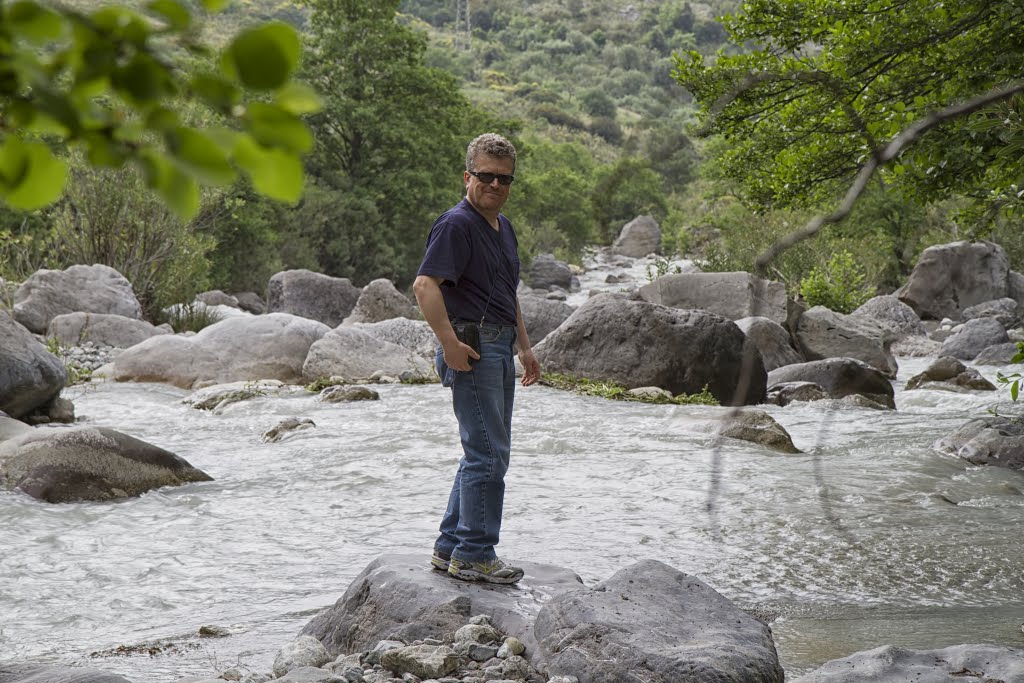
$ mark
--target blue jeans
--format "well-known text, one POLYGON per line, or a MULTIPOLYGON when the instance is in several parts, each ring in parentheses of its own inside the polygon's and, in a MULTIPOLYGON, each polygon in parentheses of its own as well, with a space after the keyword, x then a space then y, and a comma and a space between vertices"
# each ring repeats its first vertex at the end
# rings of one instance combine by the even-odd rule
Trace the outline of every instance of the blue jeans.
POLYGON ((480 326, 481 356, 468 372, 457 372, 447 367, 440 347, 436 356, 437 370, 443 384, 452 389, 454 411, 458 420, 464 455, 460 461, 434 550, 460 560, 470 562, 490 562, 497 558, 494 548, 499 540, 505 486, 504 477, 509 465, 511 442, 511 424, 515 386, 515 370, 512 351, 515 338, 515 327, 485 324, 480 326))

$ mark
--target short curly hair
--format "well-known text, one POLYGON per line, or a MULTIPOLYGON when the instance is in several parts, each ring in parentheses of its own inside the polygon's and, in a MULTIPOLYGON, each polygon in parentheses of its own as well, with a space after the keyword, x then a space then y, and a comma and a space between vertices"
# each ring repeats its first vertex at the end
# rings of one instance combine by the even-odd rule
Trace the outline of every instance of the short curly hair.
POLYGON ((468 146, 466 156, 466 171, 475 171, 475 161, 478 155, 485 154, 499 158, 508 158, 512 160, 514 168, 517 157, 516 148, 503 136, 493 133, 485 133, 475 138, 468 146))

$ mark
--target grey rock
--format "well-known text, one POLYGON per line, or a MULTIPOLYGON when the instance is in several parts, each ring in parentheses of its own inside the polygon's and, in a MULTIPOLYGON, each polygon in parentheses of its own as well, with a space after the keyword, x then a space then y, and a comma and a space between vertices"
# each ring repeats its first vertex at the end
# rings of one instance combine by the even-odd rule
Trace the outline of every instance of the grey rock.
POLYGON ((33 430, 0 443, 0 485, 6 488, 16 488, 37 499, 53 503, 85 501, 103 501, 136 496, 159 487, 213 480, 209 476, 175 454, 115 430, 101 427, 84 427, 58 430, 33 430))
POLYGON ((848 395, 857 394, 894 409, 894 392, 891 382, 881 372, 861 361, 851 358, 833 358, 786 366, 768 373, 768 385, 770 390, 778 385, 793 382, 810 382, 818 385, 833 398, 840 399, 848 395))
POLYGON ((354 323, 355 328, 379 339, 405 348, 433 364, 438 344, 437 339, 427 322, 422 320, 413 320, 405 318, 395 318, 374 323, 354 323))
POLYGON ((641 258, 650 254, 659 252, 661 245, 661 230, 657 221, 650 215, 644 215, 634 219, 623 227, 610 249, 611 253, 618 255, 635 258, 641 258))
POLYGON ((866 681, 874 683, 962 683, 970 681, 998 683, 1003 682, 1024 681, 1024 650, 999 646, 968 644, 933 650, 913 650, 891 646, 883 646, 829 662, 818 669, 796 679, 792 683, 860 683, 866 681))
POLYGON ((8 663, 0 665, 0 683, 131 683, 131 681, 119 675, 112 674, 93 669, 74 667, 60 667, 33 665, 21 665, 8 663))
POLYGON ((448 646, 417 645, 385 651, 381 657, 381 665, 394 672, 401 674, 410 673, 421 678, 435 678, 444 676, 456 670, 459 665, 459 656, 448 646))
POLYGON ((302 667, 309 667, 318 668, 333 660, 324 647, 317 639, 304 635, 300 635, 280 649, 275 657, 272 667, 273 674, 278 678, 293 670, 302 667))
POLYGON ((821 360, 829 358, 856 358, 875 368, 888 377, 895 378, 898 370, 898 364, 890 350, 885 330, 878 324, 865 317, 838 314, 823 306, 814 306, 799 317, 795 338, 798 347, 807 360, 821 360))
POLYGON ((769 388, 766 402, 781 406, 785 406, 797 401, 807 402, 832 398, 828 392, 816 383, 808 381, 794 381, 775 384, 769 388))
POLYGON ((787 453, 799 453, 787 431, 773 418, 763 410, 756 410, 746 409, 725 418, 718 432, 723 436, 759 444, 775 450, 787 453))
POLYGON ((507 637, 498 650, 497 656, 500 658, 507 658, 514 655, 522 655, 525 651, 525 645, 520 641, 513 637, 507 637))
POLYGON ((500 647, 493 644, 489 644, 474 642, 467 642, 466 655, 472 660, 478 662, 485 662, 497 656, 500 647))
POLYGON ((643 300, 674 308, 703 310, 715 313, 731 320, 757 316, 768 318, 780 324, 786 324, 788 307, 785 287, 782 283, 764 280, 745 272, 729 272, 725 273, 682 273, 665 275, 640 288, 639 295, 643 300))
POLYGON ((912 307, 900 301, 895 295, 881 295, 872 298, 851 313, 851 316, 868 319, 876 323, 888 332, 893 341, 909 337, 925 336, 927 332, 919 317, 912 307))
POLYGON ((698 683, 719 683, 723 681, 783 682, 784 676, 769 629, 699 580, 654 560, 644 560, 626 568, 593 587, 554 596, 539 612, 533 631, 540 645, 534 665, 551 676, 574 675, 585 681, 618 681, 637 680, 698 683))
POLYGON ((435 375, 433 365, 423 358, 404 347, 379 339, 353 326, 342 326, 330 331, 312 345, 302 368, 303 377, 309 382, 325 377, 339 376, 350 382, 366 381, 377 372, 392 376, 413 376, 424 379, 431 378, 435 375))
POLYGON ((1012 359, 1018 352, 1018 348, 1017 343, 1011 341, 986 347, 973 359, 973 363, 977 365, 1006 365, 1011 363, 1012 359))
POLYGON ((318 396, 318 400, 331 403, 373 400, 379 400, 380 396, 378 392, 363 386, 343 386, 335 385, 324 389, 318 396))
POLYGON ((254 292, 238 292, 231 295, 236 299, 238 308, 256 315, 260 315, 266 312, 266 304, 260 296, 254 292))
POLYGON ((278 423, 273 427, 262 434, 260 440, 264 443, 275 443, 284 439, 292 435, 296 432, 317 427, 314 421, 308 418, 290 417, 278 423))
POLYGON ((67 346, 77 346, 87 341, 97 344, 122 349, 131 347, 153 336, 168 334, 167 330, 159 328, 146 321, 113 314, 76 312, 56 316, 50 322, 46 333, 47 337, 56 339, 61 344, 67 346))
POLYGON ((471 615, 488 614, 497 629, 522 641, 529 652, 533 641, 531 626, 542 604, 553 594, 583 587, 580 578, 569 570, 528 562, 514 562, 525 570, 525 577, 515 586, 504 586, 497 590, 491 586, 456 581, 430 568, 428 555, 384 555, 374 560, 358 575, 335 605, 324 610, 303 628, 302 633, 316 637, 333 654, 365 650, 384 638, 393 636, 407 642, 458 629, 466 624, 471 615))
POLYGON ((268 283, 267 311, 272 312, 283 312, 319 321, 333 328, 340 324, 352 313, 360 294, 360 289, 352 285, 349 279, 332 277, 302 269, 285 271, 275 274, 268 283))
POLYGON ((502 636, 496 629, 489 625, 483 624, 467 624, 456 631, 454 635, 454 641, 457 643, 464 642, 491 643, 500 642, 502 636))
POLYGON ((48 404, 59 395, 67 380, 66 370, 62 362, 45 348, 27 329, 18 323, 5 311, 0 310, 0 410, 14 418, 23 417, 48 404))
POLYGON ((966 321, 981 318, 989 318, 997 320, 1005 329, 1011 329, 1020 324, 1020 304, 1013 298, 1006 297, 985 302, 964 309, 961 314, 961 320, 966 321))
POLYGON ((803 362, 805 360, 793 346, 789 334, 781 324, 763 316, 753 316, 736 320, 735 323, 754 344, 761 354, 765 369, 768 372, 782 366, 803 362))
POLYGON ((912 336, 895 341, 890 347, 890 352, 896 357, 917 357, 938 356, 941 352, 942 342, 925 337, 912 336))
POLYGON ((32 431, 32 427, 19 420, 5 416, 0 416, 0 442, 20 436, 32 431))
POLYGON ((92 266, 74 265, 62 271, 50 270, 40 270, 28 278, 15 292, 14 318, 32 332, 39 334, 45 333, 50 321, 58 315, 76 312, 111 314, 138 319, 142 314, 141 306, 132 289, 131 283, 114 269, 104 265, 97 264, 92 266))
POLYGON ((572 283, 572 272, 566 263, 558 260, 551 254, 539 254, 534 258, 522 279, 532 288, 545 290, 555 287, 560 287, 566 290, 570 290, 572 283))
POLYGON ((195 300, 203 303, 209 306, 217 306, 221 305, 236 308, 240 308, 239 301, 236 297, 228 294, 220 290, 212 290, 195 295, 195 300))
POLYGON ((615 382, 629 388, 656 386, 676 394, 697 394, 706 387, 723 405, 761 403, 765 394, 765 371, 758 351, 734 323, 707 311, 681 310, 611 294, 603 294, 590 299, 572 314, 570 318, 535 347, 536 354, 545 370, 596 380, 615 382))
POLYGON ((937 441, 933 447, 940 451, 955 455, 977 465, 994 465, 1016 470, 1024 469, 1024 423, 1017 418, 1002 416, 987 416, 970 420, 953 434, 937 441))
POLYGON ((979 390, 984 391, 993 391, 997 388, 982 376, 975 368, 969 368, 955 358, 945 356, 937 359, 922 372, 907 379, 906 390, 912 390, 924 388, 957 391, 979 390))
POLYGON ((284 385, 278 380, 259 380, 257 381, 235 382, 208 386, 196 391, 180 401, 184 404, 196 409, 210 411, 216 414, 220 414, 229 405, 259 397, 270 395, 278 395, 284 393, 284 385))
POLYGON ((373 323, 396 318, 416 319, 420 317, 417 309, 409 298, 397 290, 392 282, 384 277, 372 281, 363 288, 351 314, 345 318, 344 324, 365 323, 373 323))
POLYGON ((983 241, 973 242, 962 241, 953 243, 933 246, 924 250, 907 281, 895 294, 902 301, 911 306, 922 319, 960 318, 962 311, 971 306, 1007 296, 1009 291, 1009 261, 1003 249, 994 243, 983 241))
POLYGON ((941 350, 941 355, 950 356, 964 360, 972 360, 984 349, 996 344, 1005 343, 1009 341, 1005 328, 996 320, 989 318, 980 318, 967 321, 962 328, 944 341, 941 350))
POLYGON ((530 295, 524 295, 519 297, 520 306, 531 344, 535 345, 566 321, 575 309, 563 301, 542 298, 530 295))
POLYGON ((342 683, 343 679, 335 674, 325 669, 311 666, 301 666, 291 670, 284 675, 275 679, 279 683, 342 683))
POLYGON ((302 382, 302 368, 311 346, 331 329, 325 325, 302 317, 279 313, 260 316, 232 317, 207 327, 191 337, 175 335, 153 337, 122 352, 115 360, 113 378, 118 381, 163 382, 190 389, 230 382, 267 379, 274 379, 287 383, 302 382))

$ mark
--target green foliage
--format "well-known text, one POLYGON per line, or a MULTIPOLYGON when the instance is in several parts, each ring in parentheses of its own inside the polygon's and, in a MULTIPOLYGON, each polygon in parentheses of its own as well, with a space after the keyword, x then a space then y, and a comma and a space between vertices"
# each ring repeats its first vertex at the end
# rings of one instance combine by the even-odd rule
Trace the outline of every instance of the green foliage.
MULTIPOLYGON (((86 11, 22 0, 0 7, 0 40, 5 58, 0 61, 0 117, 5 123, 0 145, 0 199, 13 208, 31 211, 49 205, 62 194, 68 175, 68 161, 60 155, 64 146, 76 147, 90 166, 116 168, 131 160, 142 171, 147 185, 181 218, 190 218, 199 209, 199 185, 230 185, 240 168, 260 192, 287 201, 297 201, 302 189, 302 168, 299 156, 309 150, 310 140, 299 117, 317 110, 320 102, 312 91, 291 81, 299 62, 300 40, 292 27, 274 22, 242 30, 225 48, 217 70, 194 71, 189 60, 203 57, 209 49, 198 40, 199 30, 191 9, 177 0, 155 0, 142 11, 114 5, 86 11), (217 113, 228 125, 200 130, 182 119, 182 103, 198 103, 217 113), (245 102, 247 93, 258 94, 261 101, 245 102)), ((216 0, 203 0, 207 11, 225 4, 216 0)))
POLYGON ((221 315, 214 309, 198 302, 171 305, 162 312, 163 321, 170 325, 176 333, 187 332, 197 332, 221 320, 221 315))
POLYGON ((45 340, 45 346, 48 352, 59 358, 65 368, 66 376, 66 386, 72 386, 87 383, 92 379, 92 370, 89 368, 78 363, 71 358, 69 353, 70 349, 59 342, 56 337, 47 337, 45 340))
POLYGON ((867 284, 863 269, 856 261, 850 252, 844 250, 834 254, 824 267, 815 267, 800 283, 800 293, 808 306, 824 306, 835 312, 846 314, 853 311, 875 295, 875 288, 867 284))
POLYGON ((611 243, 625 223, 641 215, 650 214, 660 221, 667 212, 668 206, 661 184, 661 178, 642 159, 624 158, 611 165, 599 168, 595 174, 596 182, 592 201, 600 239, 605 243, 611 243))
POLYGON ((541 378, 540 383, 557 389, 571 391, 584 395, 597 396, 612 400, 620 400, 659 404, 719 405, 718 401, 710 392, 706 385, 699 394, 680 394, 672 397, 662 396, 639 396, 631 394, 627 388, 618 384, 568 376, 556 373, 543 373, 541 378))
POLYGON ((663 256, 656 256, 655 260, 653 264, 648 264, 645 268, 646 279, 650 282, 669 274, 679 274, 682 272, 681 267, 677 265, 673 269, 670 258, 663 256))
MULTIPOLYGON (((1016 0, 966 0, 956 3, 880 3, 870 0, 837 3, 826 0, 748 0, 741 15, 728 17, 725 23, 735 45, 752 44, 758 49, 743 55, 720 54, 712 61, 693 51, 676 59, 676 79, 699 100, 706 131, 724 134, 731 143, 721 149, 720 162, 726 175, 738 181, 752 205, 761 208, 788 206, 808 207, 829 201, 846 186, 868 156, 907 128, 944 108, 1000 86, 1018 82, 1024 54, 1024 11, 1016 0)), ((1000 192, 1020 179, 1014 140, 1024 145, 1015 122, 990 111, 951 119, 924 135, 883 170, 882 179, 923 202, 961 192, 985 202, 994 187, 1000 192), (987 121, 990 127, 981 130, 977 123, 987 121)))
MULTIPOLYGON (((997 372, 997 381, 1001 384, 1009 387, 1011 398, 1014 402, 1018 400, 1021 384, 1024 379, 1024 375, 1018 372, 1005 375, 1001 372, 997 372)), ((1018 342, 1017 345, 1018 352, 1010 359, 1012 364, 1024 363, 1024 342, 1018 342)))
POLYGON ((321 377, 306 385, 304 387, 307 391, 318 394, 328 387, 343 385, 348 384, 342 377, 321 377))

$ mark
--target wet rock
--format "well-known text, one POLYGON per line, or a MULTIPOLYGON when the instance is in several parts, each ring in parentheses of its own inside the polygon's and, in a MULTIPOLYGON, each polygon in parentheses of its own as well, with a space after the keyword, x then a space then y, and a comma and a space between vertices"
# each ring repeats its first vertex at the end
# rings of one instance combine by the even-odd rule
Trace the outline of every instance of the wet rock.
POLYGON ((285 384, 277 380, 262 380, 258 381, 237 382, 214 385, 198 390, 181 401, 194 409, 209 411, 215 414, 219 414, 229 405, 259 397, 280 394, 285 384))
POLYGON ((290 417, 280 422, 276 425, 262 434, 260 440, 264 443, 274 443, 280 441, 298 431, 313 428, 317 425, 309 418, 290 417))
POLYGON ((884 405, 891 409, 895 409, 894 392, 891 382, 879 371, 863 362, 853 358, 832 358, 821 360, 785 366, 768 373, 768 384, 770 390, 779 385, 792 382, 811 382, 818 385, 827 392, 831 398, 841 399, 852 394, 860 394, 873 401, 884 405))
POLYGON ((23 417, 48 404, 59 395, 66 382, 66 371, 62 362, 45 347, 27 330, 13 319, 7 312, 0 310, 0 410, 15 418, 23 417))
POLYGON ((275 657, 272 668, 274 675, 279 678, 291 671, 303 667, 310 667, 317 668, 330 662, 332 658, 322 644, 316 639, 309 636, 301 635, 280 649, 275 657))
POLYGON ((332 386, 324 389, 318 396, 319 401, 331 403, 373 400, 379 400, 380 396, 378 392, 363 386, 332 386))
POLYGON ((993 391, 997 388, 982 376, 976 369, 967 367, 961 362, 955 358, 945 356, 939 358, 920 373, 908 379, 905 389, 910 390, 929 388, 952 391, 969 391, 974 390, 993 391))
POLYGON ((799 453, 787 431, 764 410, 741 410, 738 414, 728 416, 718 432, 723 436, 760 444, 772 449, 787 453, 799 453))
POLYGON ((800 315, 795 336, 797 345, 804 357, 809 360, 820 360, 832 358, 854 358, 860 360, 883 373, 886 377, 895 378, 899 367, 891 351, 885 330, 876 323, 866 318, 836 313, 822 306, 816 306, 800 315))
POLYGON ((132 683, 130 680, 118 675, 108 673, 93 669, 76 667, 58 667, 34 665, 9 664, 0 664, 0 683, 132 683))
POLYGON ((998 682, 1024 681, 1024 650, 990 645, 959 645, 936 650, 913 650, 890 646, 883 646, 829 662, 813 672, 797 678, 793 683, 860 683, 864 681, 875 683, 905 683, 912 681, 935 683, 961 683, 965 681, 998 682))
POLYGON ((996 320, 989 318, 981 318, 967 321, 961 329, 946 339, 942 344, 941 355, 950 356, 964 360, 973 360, 983 349, 996 344, 1005 343, 1009 341, 1005 328, 996 320))
POLYGON ((933 447, 940 451, 955 455, 977 465, 993 465, 1016 470, 1024 469, 1024 422, 1017 417, 1001 416, 987 416, 970 420, 953 434, 937 441, 933 447))
POLYGON ((769 388, 766 402, 781 406, 786 406, 793 402, 800 401, 807 402, 832 398, 821 386, 813 382, 805 381, 795 381, 776 384, 769 388))
POLYGON ((1019 351, 1017 343, 1011 341, 986 347, 973 360, 974 365, 1007 365, 1011 363, 1013 358, 1019 351))

